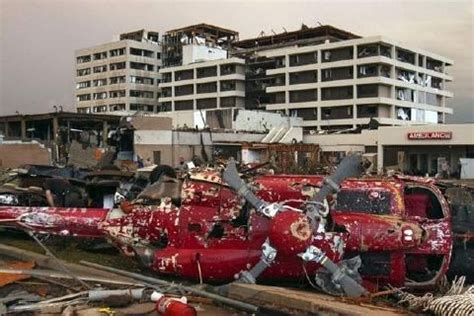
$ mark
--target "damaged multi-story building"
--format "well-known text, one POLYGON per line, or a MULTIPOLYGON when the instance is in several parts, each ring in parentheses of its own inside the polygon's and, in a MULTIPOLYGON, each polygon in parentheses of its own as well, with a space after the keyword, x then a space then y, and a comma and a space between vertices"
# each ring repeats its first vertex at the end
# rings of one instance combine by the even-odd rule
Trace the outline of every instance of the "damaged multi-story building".
POLYGON ((164 50, 171 50, 174 54, 164 55, 163 64, 167 66, 159 70, 163 77, 160 112, 180 112, 233 107, 281 112, 287 115, 301 117, 306 131, 326 129, 345 129, 368 126, 370 119, 374 118, 382 125, 395 125, 444 123, 446 114, 452 114, 452 109, 446 106, 446 99, 452 97, 452 93, 446 90, 446 84, 452 80, 446 69, 454 63, 450 59, 379 36, 363 37, 329 26, 308 27, 304 25, 300 30, 238 41, 238 32, 207 25, 197 25, 167 32, 163 40, 164 50), (170 37, 176 43, 167 48, 170 37), (179 57, 174 55, 181 49, 179 57))
POLYGON ((101 113, 108 112, 123 113, 139 111, 150 112, 156 112, 158 103, 159 89, 158 85, 160 80, 159 70, 161 66, 161 46, 159 42, 159 32, 140 30, 133 32, 121 34, 119 40, 84 49, 80 49, 75 52, 76 88, 75 92, 76 98, 76 108, 79 113, 101 113))

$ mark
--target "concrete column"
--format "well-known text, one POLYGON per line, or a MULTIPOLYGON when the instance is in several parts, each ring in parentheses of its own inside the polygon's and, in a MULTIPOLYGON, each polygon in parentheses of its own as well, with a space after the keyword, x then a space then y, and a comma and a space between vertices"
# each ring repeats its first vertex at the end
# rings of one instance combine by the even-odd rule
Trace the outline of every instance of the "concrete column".
POLYGON ((383 158, 384 160, 383 153, 383 146, 377 142, 377 169, 378 173, 382 173, 383 169, 383 158))
POLYGON ((5 137, 9 137, 9 122, 7 121, 5 121, 5 126, 4 124, 5 131, 4 135, 5 137))
POLYGON ((23 117, 21 120, 21 138, 22 140, 27 138, 26 131, 26 121, 23 117))
MULTIPOLYGON (((217 108, 220 108, 220 82, 221 84, 220 77, 220 65, 217 65, 217 76, 216 85, 217 91, 216 104, 217 108)), ((236 84, 236 91, 237 89, 237 82, 236 84)))
POLYGON ((52 120, 53 128, 53 140, 56 141, 57 136, 59 128, 58 119, 56 116, 55 117, 54 116, 52 120))
POLYGON ((108 126, 108 124, 105 120, 103 123, 102 130, 102 146, 104 149, 107 145, 108 126))

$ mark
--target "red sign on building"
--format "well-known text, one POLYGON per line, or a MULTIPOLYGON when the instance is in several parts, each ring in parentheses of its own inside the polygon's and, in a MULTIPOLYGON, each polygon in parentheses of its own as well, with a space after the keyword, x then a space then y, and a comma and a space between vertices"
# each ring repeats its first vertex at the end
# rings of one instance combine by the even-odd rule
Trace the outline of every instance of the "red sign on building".
POLYGON ((439 131, 437 132, 409 132, 408 135, 408 139, 411 140, 447 140, 452 139, 452 132, 448 131, 439 131))

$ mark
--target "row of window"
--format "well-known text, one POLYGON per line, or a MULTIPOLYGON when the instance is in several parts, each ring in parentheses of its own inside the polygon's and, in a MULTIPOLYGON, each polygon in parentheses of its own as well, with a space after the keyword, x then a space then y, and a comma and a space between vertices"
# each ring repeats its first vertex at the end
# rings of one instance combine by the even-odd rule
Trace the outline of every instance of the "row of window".
MULTIPOLYGON (((107 82, 112 85, 112 84, 127 83, 126 76, 118 76, 114 77, 107 78, 102 79, 98 79, 90 81, 91 80, 79 82, 76 85, 76 89, 82 89, 92 87, 104 86, 107 85, 107 82)), ((127 82, 137 84, 154 85, 155 79, 149 77, 133 76, 129 76, 127 82)), ((156 78, 157 83, 160 81, 156 78)))
MULTIPOLYGON (((224 76, 238 73, 245 74, 245 69, 243 65, 233 64, 226 64, 226 65, 203 67, 192 69, 176 71, 174 73, 174 81, 190 80, 195 78, 197 79, 209 77, 213 77, 217 76, 217 67, 220 67, 220 76, 224 76), (196 75, 194 74, 196 69, 196 75)), ((173 72, 167 72, 162 74, 163 82, 173 82, 173 72)))
MULTIPOLYGON (((432 93, 424 92, 406 88, 396 87, 395 92, 395 98, 402 101, 426 104, 437 106, 442 106, 442 97, 432 93)), ((357 98, 361 98, 382 97, 391 98, 391 87, 383 84, 365 84, 365 85, 356 85, 357 98)), ((322 101, 335 100, 352 99, 354 96, 354 90, 353 86, 341 86, 339 87, 335 87, 321 88, 321 94, 320 98, 322 101)), ((318 101, 318 89, 307 89, 303 90, 289 91, 289 102, 292 103, 318 101)), ((277 104, 281 103, 285 103, 285 92, 270 93, 271 98, 269 103, 277 104)))
MULTIPOLYGON (((90 55, 86 55, 78 56, 76 59, 77 64, 89 62, 97 60, 101 60, 105 59, 109 57, 115 57, 125 55, 126 49, 124 46, 124 48, 120 48, 107 51, 98 52, 90 55)), ((156 52, 144 49, 133 48, 129 47, 129 54, 131 55, 138 56, 161 59, 161 52, 154 53, 156 52)))
MULTIPOLYGON (((226 80, 219 83, 221 92, 234 91, 240 88, 242 91, 245 87, 245 84, 243 82, 232 80, 226 80)), ((218 82, 210 82, 208 83, 196 84, 196 94, 210 93, 214 93, 218 91, 217 86, 218 88, 218 82)), ((190 84, 190 85, 175 86, 174 89, 175 96, 179 96, 190 95, 194 94, 194 85, 190 84)), ((162 90, 162 97, 172 97, 172 87, 163 87, 162 90)))
MULTIPOLYGON (((123 102, 119 104, 105 105, 90 107, 82 107, 77 109, 78 113, 98 113, 111 112, 126 111, 126 106, 123 102)), ((155 110, 155 106, 153 105, 143 104, 131 103, 130 106, 130 110, 133 111, 139 111, 154 112, 155 110)))
MULTIPOLYGON (((126 90, 114 90, 116 91, 103 92, 84 94, 77 95, 77 101, 81 102, 82 101, 99 100, 103 99, 112 98, 126 97, 126 90)), ((154 92, 150 91, 136 90, 130 90, 129 92, 129 96, 131 97, 144 98, 150 98, 150 99, 154 98, 154 92)))
MULTIPOLYGON (((106 65, 96 66, 92 68, 83 68, 77 70, 77 76, 84 76, 89 75, 93 73, 100 73, 107 72, 107 70, 112 71, 119 70, 127 68, 127 62, 119 62, 106 65)), ((146 63, 134 62, 128 62, 129 64, 128 68, 131 69, 141 70, 148 71, 159 71, 160 68, 161 67, 146 63)))
MULTIPOLYGON (((396 67, 396 79, 411 83, 415 83, 426 87, 430 87, 438 89, 442 89, 442 79, 423 74, 416 74, 415 72, 396 67)), ((357 73, 356 78, 376 77, 380 76, 390 78, 391 74, 391 66, 382 64, 364 64, 357 66, 357 73)), ((323 82, 341 80, 354 79, 354 70, 353 66, 348 66, 346 67, 340 67, 321 69, 321 81, 323 82)), ((318 82, 318 73, 315 69, 314 70, 306 71, 289 73, 289 85, 297 84, 314 83, 318 82)), ((285 75, 279 75, 274 78, 272 84, 269 86, 281 86, 286 84, 285 75)))
MULTIPOLYGON (((220 108, 227 108, 231 107, 244 106, 244 99, 240 97, 219 97, 220 108)), ((195 100, 197 109, 208 109, 217 108, 217 104, 218 98, 206 98, 195 100)), ((177 111, 194 110, 194 100, 185 100, 181 101, 174 101, 174 110, 177 111)), ((159 112, 172 111, 172 102, 163 102, 159 107, 159 112)))
MULTIPOLYGON (((410 51, 397 47, 395 50, 395 56, 392 56, 392 51, 391 46, 380 43, 375 43, 373 44, 359 45, 356 49, 357 58, 363 58, 375 56, 384 56, 390 58, 394 58, 400 61, 432 70, 442 72, 443 70, 443 63, 440 61, 418 54, 418 60, 416 60, 416 54, 410 51)), ((330 62, 354 59, 354 50, 352 46, 340 48, 321 50, 321 62, 330 62)), ((318 63, 318 51, 289 55, 289 66, 292 67, 318 63)), ((286 65, 285 56, 276 57, 274 67, 277 68, 285 67, 286 65)))

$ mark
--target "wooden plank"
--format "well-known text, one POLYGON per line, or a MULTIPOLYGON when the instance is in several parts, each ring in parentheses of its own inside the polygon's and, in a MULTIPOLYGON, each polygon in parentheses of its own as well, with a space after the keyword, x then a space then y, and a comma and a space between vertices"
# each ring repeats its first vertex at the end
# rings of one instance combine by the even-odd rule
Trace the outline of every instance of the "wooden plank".
MULTIPOLYGON (((36 253, 10 246, 6 245, 0 244, 0 257, 8 257, 23 261, 33 261, 40 267, 51 269, 51 270, 62 271, 55 260, 45 255, 40 254, 36 253)), ((112 273, 92 268, 77 264, 62 261, 65 266, 73 273, 79 275, 83 275, 94 276, 104 278, 131 283, 136 283, 136 280, 135 280, 112 273)))
POLYGON ((234 283, 230 286, 229 293, 230 298, 241 300, 255 305, 279 307, 314 314, 348 315, 373 316, 378 316, 382 313, 385 315, 408 315, 405 311, 399 309, 362 303, 358 303, 345 298, 340 298, 313 292, 272 286, 241 284, 234 283))

